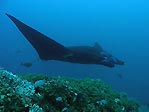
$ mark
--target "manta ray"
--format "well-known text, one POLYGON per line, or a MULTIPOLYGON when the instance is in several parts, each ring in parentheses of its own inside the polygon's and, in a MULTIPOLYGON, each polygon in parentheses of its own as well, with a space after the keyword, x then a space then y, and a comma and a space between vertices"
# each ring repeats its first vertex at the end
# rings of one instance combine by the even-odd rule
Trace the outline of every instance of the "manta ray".
POLYGON ((124 65, 124 62, 111 55, 111 54, 107 52, 96 42, 95 45, 91 46, 71 46, 67 47, 57 42, 51 38, 32 28, 24 23, 13 16, 9 14, 6 13, 6 14, 14 23, 19 30, 30 43, 34 49, 35 49, 38 54, 40 59, 43 60, 47 61, 48 60, 55 60, 67 62, 83 64, 92 64, 103 65, 109 67, 113 67, 116 65, 124 65))

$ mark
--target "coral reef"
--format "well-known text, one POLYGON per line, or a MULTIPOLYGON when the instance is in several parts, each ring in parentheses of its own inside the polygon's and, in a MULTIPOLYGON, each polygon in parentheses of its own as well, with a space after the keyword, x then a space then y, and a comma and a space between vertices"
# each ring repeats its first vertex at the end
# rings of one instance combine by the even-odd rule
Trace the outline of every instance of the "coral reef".
POLYGON ((27 75, 17 76, 13 74, 12 73, 2 69, 0 69, 0 89, 1 87, 0 96, 0 112, 55 112, 138 112, 139 104, 133 100, 129 99, 126 95, 121 94, 116 91, 111 89, 108 85, 104 84, 101 80, 85 79, 62 78, 60 77, 49 77, 41 75, 35 74, 37 75, 27 75))

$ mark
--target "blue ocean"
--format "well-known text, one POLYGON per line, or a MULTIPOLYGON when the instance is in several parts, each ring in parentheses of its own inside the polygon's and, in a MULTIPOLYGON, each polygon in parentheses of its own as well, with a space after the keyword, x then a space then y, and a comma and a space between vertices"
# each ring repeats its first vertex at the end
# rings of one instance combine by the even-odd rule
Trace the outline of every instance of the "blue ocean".
POLYGON ((6 0, 1 0, 0 7, 0 58, 0 66, 14 73, 19 74, 33 74, 35 73, 46 74, 50 76, 57 76, 77 78, 85 79, 86 78, 96 79, 100 79, 107 84, 112 88, 120 92, 125 93, 131 98, 135 99, 145 105, 149 105, 149 32, 149 9, 147 5, 149 1, 141 0, 43 0, 14 0, 10 1, 6 0), (5 14, 6 13, 10 14, 22 21, 26 24, 65 46, 79 46, 84 45, 93 46, 95 42, 98 42, 103 49, 110 53, 114 56, 124 61, 126 63, 123 65, 117 65, 113 68, 107 67, 102 65, 90 64, 82 64, 65 62, 52 60, 44 61, 40 60, 38 54, 32 46, 24 37, 17 28, 10 20, 5 14), (22 63, 27 63, 30 62, 33 66, 22 66, 22 63))

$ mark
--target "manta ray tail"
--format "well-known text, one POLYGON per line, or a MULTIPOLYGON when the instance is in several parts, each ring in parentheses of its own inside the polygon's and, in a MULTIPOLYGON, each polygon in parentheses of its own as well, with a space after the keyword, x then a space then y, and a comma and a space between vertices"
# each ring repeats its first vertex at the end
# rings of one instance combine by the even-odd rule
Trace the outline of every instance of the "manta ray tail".
POLYGON ((6 13, 6 14, 14 23, 20 31, 24 36, 31 44, 35 49, 37 52, 39 56, 42 60, 47 60, 60 58, 60 57, 68 54, 69 52, 69 50, 67 48, 60 44, 48 37, 36 30, 25 24, 19 20, 12 16, 6 13))

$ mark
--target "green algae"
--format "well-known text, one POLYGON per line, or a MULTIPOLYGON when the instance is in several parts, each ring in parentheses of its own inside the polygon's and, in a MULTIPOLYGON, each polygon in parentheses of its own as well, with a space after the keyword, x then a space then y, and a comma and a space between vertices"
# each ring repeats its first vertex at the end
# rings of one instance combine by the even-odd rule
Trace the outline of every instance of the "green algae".
MULTIPOLYGON (((76 79, 72 78, 56 77, 49 77, 42 75, 35 74, 33 75, 25 75, 18 77, 18 78, 24 82, 28 81, 31 85, 32 86, 35 82, 40 80, 44 80, 45 83, 31 89, 35 90, 34 91, 30 96, 25 96, 19 93, 11 92, 12 87, 8 88, 4 86, 6 82, 4 83, 2 79, 0 82, 0 87, 2 88, 0 93, 1 97, 0 101, 3 101, 3 103, 0 103, 0 110, 3 112, 3 111, 12 112, 13 110, 16 112, 23 111, 23 110, 31 112, 34 108, 38 112, 138 112, 138 110, 139 106, 137 102, 128 98, 122 94, 112 89, 107 85, 100 80, 86 79, 76 79), (10 94, 11 97, 8 97, 7 94, 10 94), (8 103, 10 107, 8 109, 8 103), (25 101, 28 100, 28 102, 25 101)), ((28 93, 27 91, 25 94, 28 93)), ((0 78, 3 79, 3 77, 0 78)), ((14 86, 13 89, 15 88, 14 86)))

